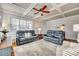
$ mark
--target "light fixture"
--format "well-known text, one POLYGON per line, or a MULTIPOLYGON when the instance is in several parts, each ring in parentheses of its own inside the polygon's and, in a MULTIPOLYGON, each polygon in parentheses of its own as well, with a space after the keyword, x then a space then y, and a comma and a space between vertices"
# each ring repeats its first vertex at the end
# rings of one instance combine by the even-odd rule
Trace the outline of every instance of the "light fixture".
MULTIPOLYGON (((73 27, 73 31, 79 32, 79 24, 74 24, 73 27)), ((77 38, 77 42, 79 42, 79 34, 78 32, 77 38)))
POLYGON ((2 28, 6 28, 6 24, 4 22, 2 25, 2 28))
POLYGON ((2 25, 2 33, 6 34, 8 32, 6 26, 6 24, 4 22, 2 25))
POLYGON ((63 24, 61 25, 60 26, 60 30, 64 31, 65 25, 63 24))
POLYGON ((38 28, 38 33, 41 34, 41 28, 38 28))

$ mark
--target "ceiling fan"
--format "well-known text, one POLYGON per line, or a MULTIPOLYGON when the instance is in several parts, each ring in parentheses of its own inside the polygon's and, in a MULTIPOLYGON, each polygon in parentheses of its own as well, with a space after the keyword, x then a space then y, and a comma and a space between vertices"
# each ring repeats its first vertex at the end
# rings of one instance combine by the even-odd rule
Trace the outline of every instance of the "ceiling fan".
POLYGON ((43 13, 49 13, 51 12, 46 10, 47 6, 48 5, 44 5, 42 8, 38 9, 34 7, 33 9, 38 12, 34 13, 34 14, 38 14, 40 11, 42 17, 43 15, 43 13))

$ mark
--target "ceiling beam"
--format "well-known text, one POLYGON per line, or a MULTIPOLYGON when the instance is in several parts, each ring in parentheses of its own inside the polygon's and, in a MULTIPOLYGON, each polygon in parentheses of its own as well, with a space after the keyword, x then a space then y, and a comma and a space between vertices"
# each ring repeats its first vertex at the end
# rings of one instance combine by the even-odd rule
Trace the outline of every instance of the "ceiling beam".
POLYGON ((79 7, 76 8, 72 9, 71 9, 67 11, 66 11, 62 13, 66 13, 77 10, 79 9, 79 7))
POLYGON ((65 5, 69 3, 61 3, 61 4, 57 6, 61 7, 65 5))
POLYGON ((56 16, 60 15, 62 14, 58 14, 45 18, 42 19, 47 19, 52 18, 56 16))
POLYGON ((14 3, 10 3, 10 5, 11 5, 20 9, 20 8, 25 10, 25 9, 19 6, 14 3))
POLYGON ((37 3, 31 3, 33 4, 29 4, 31 5, 27 8, 23 14, 23 16, 27 15, 32 9, 36 4, 37 3))

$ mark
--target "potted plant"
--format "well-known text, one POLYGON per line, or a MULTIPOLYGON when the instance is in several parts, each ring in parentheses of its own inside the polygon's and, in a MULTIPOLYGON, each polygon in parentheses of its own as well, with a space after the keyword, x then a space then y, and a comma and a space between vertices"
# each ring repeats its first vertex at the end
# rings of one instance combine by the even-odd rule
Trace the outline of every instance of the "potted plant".
POLYGON ((4 34, 6 34, 8 31, 5 29, 3 29, 2 32, 4 34))
POLYGON ((8 32, 7 29, 4 28, 2 31, 3 35, 3 39, 1 40, 5 40, 7 37, 6 33, 8 32))

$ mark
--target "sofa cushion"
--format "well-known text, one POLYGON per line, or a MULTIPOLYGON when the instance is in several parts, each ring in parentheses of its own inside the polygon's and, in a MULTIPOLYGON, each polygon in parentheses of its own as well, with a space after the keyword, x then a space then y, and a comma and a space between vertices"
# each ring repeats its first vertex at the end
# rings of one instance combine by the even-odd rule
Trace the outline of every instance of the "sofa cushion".
POLYGON ((47 32, 47 36, 50 37, 52 34, 52 30, 48 30, 47 32))
POLYGON ((25 40, 25 38, 19 38, 20 42, 21 41, 25 40))
POLYGON ((25 38, 29 38, 32 37, 31 33, 25 33, 25 38))

